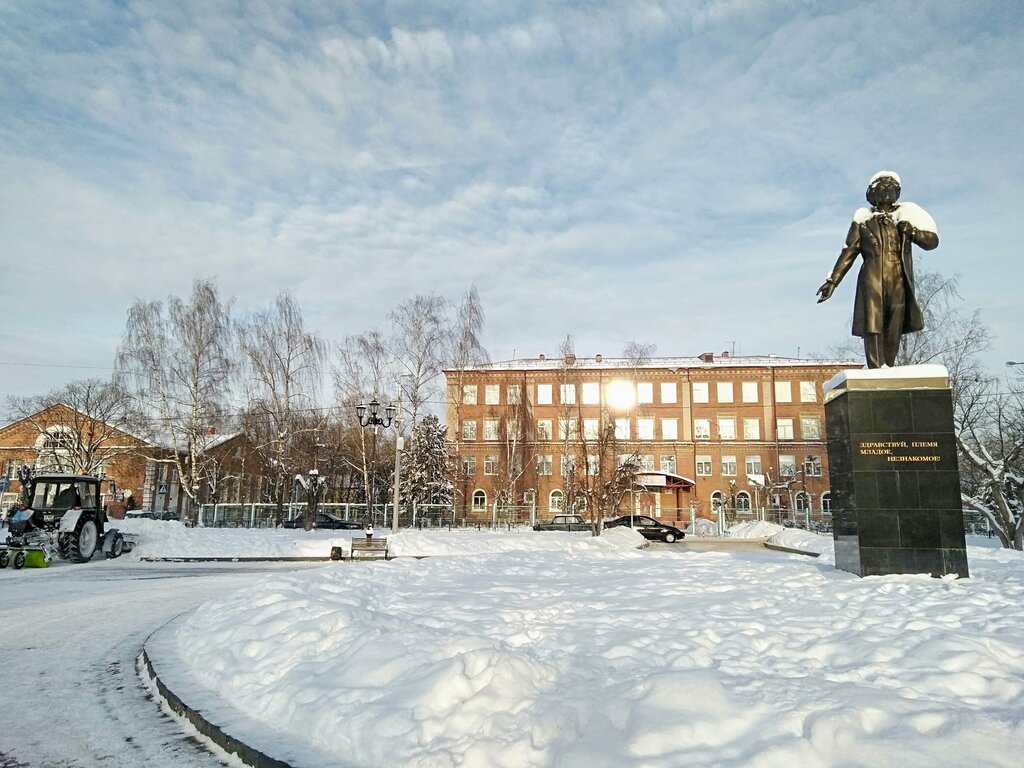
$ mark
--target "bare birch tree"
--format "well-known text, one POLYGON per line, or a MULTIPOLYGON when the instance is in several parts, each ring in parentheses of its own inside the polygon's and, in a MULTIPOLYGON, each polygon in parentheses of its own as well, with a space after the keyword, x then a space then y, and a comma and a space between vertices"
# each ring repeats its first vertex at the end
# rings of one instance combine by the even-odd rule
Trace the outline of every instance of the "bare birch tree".
MULTIPOLYGON (((310 468, 296 466, 293 447, 297 431, 318 402, 322 368, 326 355, 327 346, 323 339, 306 329, 301 308, 291 294, 284 292, 277 297, 271 309, 255 313, 237 325, 237 336, 244 372, 243 385, 249 403, 248 415, 255 430, 252 440, 273 470, 273 495, 276 506, 276 525, 282 525, 284 498, 293 475, 310 468)), ((315 520, 308 505, 304 527, 310 531, 315 520)))
POLYGON ((461 454, 461 418, 464 388, 470 369, 488 363, 490 359, 482 344, 481 337, 485 319, 479 293, 474 285, 464 294, 449 333, 449 351, 447 364, 452 373, 448 388, 447 407, 450 421, 454 426, 449 437, 455 459, 453 483, 457 495, 465 504, 468 478, 465 473, 461 454))
POLYGON ((235 367, 229 308, 221 299, 216 285, 210 280, 196 280, 188 301, 173 295, 165 302, 136 300, 128 311, 125 331, 116 356, 116 368, 143 408, 157 423, 158 441, 165 443, 169 452, 150 455, 151 460, 172 464, 178 473, 182 490, 188 500, 187 519, 194 524, 196 520, 201 483, 213 464, 205 448, 208 431, 224 412, 235 367))
POLYGON ((444 363, 447 337, 446 301, 435 294, 416 295, 403 303, 388 315, 393 331, 391 351, 400 374, 398 378, 401 391, 401 399, 413 425, 417 424, 420 411, 436 392, 437 387, 432 385, 439 374, 444 363))

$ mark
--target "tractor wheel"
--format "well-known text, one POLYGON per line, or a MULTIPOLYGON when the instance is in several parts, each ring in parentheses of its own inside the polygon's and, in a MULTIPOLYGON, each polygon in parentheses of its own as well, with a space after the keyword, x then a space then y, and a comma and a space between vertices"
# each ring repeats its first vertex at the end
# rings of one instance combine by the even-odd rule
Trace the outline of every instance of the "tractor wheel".
POLYGON ((115 534, 112 542, 110 551, 106 553, 107 559, 114 559, 120 556, 124 551, 124 539, 120 533, 115 534))
POLYGON ((67 533, 63 533, 57 535, 57 547, 59 556, 66 561, 71 559, 71 543, 73 538, 73 534, 67 533))
POLYGON ((26 554, 24 551, 20 551, 15 554, 13 561, 13 566, 15 570, 20 569, 24 567, 26 559, 26 554))
POLYGON ((77 563, 87 562, 91 559, 97 548, 98 538, 97 526, 94 520, 88 519, 80 519, 74 531, 68 538, 68 560, 77 563))
POLYGON ((0 569, 5 569, 8 565, 10 560, 10 556, 9 551, 5 550, 0 553, 0 569))

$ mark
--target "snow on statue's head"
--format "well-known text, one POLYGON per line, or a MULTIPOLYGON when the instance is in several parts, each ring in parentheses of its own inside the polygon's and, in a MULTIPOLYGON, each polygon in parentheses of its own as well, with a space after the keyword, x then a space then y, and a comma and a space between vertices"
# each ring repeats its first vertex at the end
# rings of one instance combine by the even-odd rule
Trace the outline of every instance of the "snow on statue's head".
POLYGON ((871 178, 866 193, 866 199, 874 208, 882 203, 893 204, 899 197, 901 190, 901 180, 897 173, 890 171, 880 171, 871 178))

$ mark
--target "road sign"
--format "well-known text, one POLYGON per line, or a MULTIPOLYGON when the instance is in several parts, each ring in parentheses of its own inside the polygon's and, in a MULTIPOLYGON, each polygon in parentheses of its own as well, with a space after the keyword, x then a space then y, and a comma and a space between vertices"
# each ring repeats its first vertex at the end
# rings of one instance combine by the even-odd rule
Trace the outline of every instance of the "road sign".
POLYGON ((168 492, 168 485, 166 484, 160 484, 159 486, 158 493, 166 495, 168 492))

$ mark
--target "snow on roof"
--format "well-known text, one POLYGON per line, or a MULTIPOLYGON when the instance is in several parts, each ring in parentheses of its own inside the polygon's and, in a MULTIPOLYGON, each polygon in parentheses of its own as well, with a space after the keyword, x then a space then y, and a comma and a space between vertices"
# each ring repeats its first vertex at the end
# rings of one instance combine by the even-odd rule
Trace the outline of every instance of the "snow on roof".
MULTIPOLYGON (((575 370, 642 369, 696 369, 719 368, 777 367, 863 366, 862 361, 834 359, 815 359, 782 357, 774 355, 758 356, 721 356, 708 354, 701 356, 652 358, 639 362, 628 358, 588 357, 577 357, 569 366, 575 370)), ((542 356, 537 358, 522 358, 479 365, 445 369, 445 373, 461 370, 466 371, 530 370, 556 370, 565 367, 566 361, 560 356, 549 357, 542 356)))

